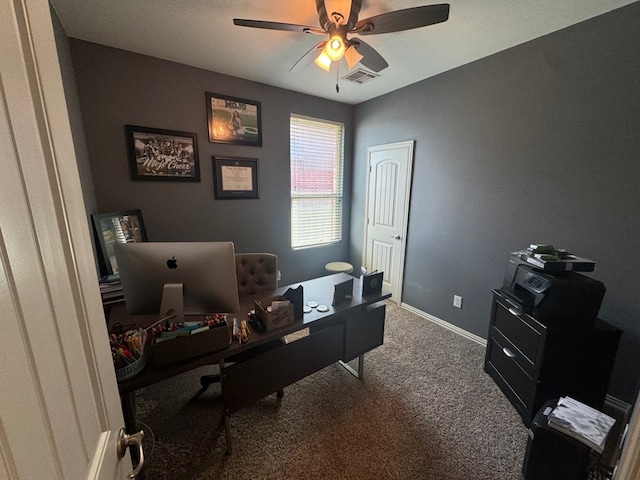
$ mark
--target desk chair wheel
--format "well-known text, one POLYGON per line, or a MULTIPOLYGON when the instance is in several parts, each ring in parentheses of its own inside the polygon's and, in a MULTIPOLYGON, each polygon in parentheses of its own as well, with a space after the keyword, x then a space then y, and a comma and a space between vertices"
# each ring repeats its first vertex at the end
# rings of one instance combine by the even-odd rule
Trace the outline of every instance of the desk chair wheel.
POLYGON ((277 398, 283 398, 284 394, 284 391, 281 389, 276 392, 277 398))

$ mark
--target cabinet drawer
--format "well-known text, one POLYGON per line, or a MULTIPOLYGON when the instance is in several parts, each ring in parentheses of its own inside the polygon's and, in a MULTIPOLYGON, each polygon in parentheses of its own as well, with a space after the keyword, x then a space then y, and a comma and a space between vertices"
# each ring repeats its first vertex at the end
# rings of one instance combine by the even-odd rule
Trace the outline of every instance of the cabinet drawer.
POLYGON ((495 302, 495 315, 493 321, 493 327, 512 343, 513 345, 532 366, 536 365, 542 349, 544 338, 544 329, 534 320, 529 317, 525 314, 519 314, 513 309, 511 309, 500 302, 495 302))
POLYGON ((527 411, 533 400, 536 384, 536 380, 532 379, 516 362, 511 356, 507 346, 502 344, 499 339, 495 337, 490 337, 488 347, 488 362, 492 368, 500 377, 498 384, 508 396, 516 399, 521 410, 527 411))
POLYGON ((289 385, 343 358, 344 354, 344 324, 340 324, 325 328, 290 343, 284 344, 243 361, 238 362, 224 369, 221 380, 223 403, 227 413, 232 413, 253 403, 261 398, 289 385))
POLYGON ((354 314, 345 320, 345 338, 344 361, 349 361, 383 344, 385 315, 386 308, 384 304, 367 307, 357 315, 354 314))

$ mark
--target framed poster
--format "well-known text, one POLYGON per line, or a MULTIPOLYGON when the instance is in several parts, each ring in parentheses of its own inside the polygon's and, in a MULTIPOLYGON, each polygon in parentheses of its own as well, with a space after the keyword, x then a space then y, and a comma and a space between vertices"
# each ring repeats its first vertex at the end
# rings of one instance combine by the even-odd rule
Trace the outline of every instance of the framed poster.
POLYGON ((209 142, 255 146, 262 146, 261 111, 261 106, 260 102, 222 95, 208 92, 204 92, 206 96, 209 142))
POLYGON ((219 157, 213 156, 214 195, 216 199, 258 199, 258 160, 249 158, 219 157))
POLYGON ((108 275, 115 275, 119 273, 115 256, 113 245, 116 243, 126 243, 145 242, 147 239, 140 209, 92 215, 95 232, 100 246, 105 267, 108 275))
POLYGON ((125 125, 130 172, 132 180, 178 181, 199 182, 200 178, 197 137, 196 133, 160 129, 129 125, 125 125))

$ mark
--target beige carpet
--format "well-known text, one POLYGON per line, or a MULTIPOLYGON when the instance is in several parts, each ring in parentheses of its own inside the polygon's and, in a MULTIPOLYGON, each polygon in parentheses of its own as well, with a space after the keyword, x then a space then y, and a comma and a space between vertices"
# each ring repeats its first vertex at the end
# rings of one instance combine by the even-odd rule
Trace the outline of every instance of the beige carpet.
POLYGON ((209 479, 360 479, 519 480, 528 433, 515 410, 483 370, 485 348, 388 302, 384 345, 366 355, 364 380, 357 380, 337 363, 285 389, 285 397, 279 400, 274 394, 231 416, 233 454, 197 473, 224 446, 224 431, 221 425, 220 386, 215 384, 198 397, 199 375, 213 371, 215 367, 200 369, 142 390, 137 397, 138 416, 146 433, 144 444, 147 459, 143 477, 148 480, 209 479))

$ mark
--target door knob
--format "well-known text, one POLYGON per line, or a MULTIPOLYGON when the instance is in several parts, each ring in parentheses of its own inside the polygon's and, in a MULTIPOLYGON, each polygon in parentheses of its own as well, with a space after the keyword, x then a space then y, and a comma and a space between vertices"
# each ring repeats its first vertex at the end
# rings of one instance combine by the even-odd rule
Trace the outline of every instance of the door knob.
POLYGON ((400 240, 402 237, 398 234, 395 235, 391 237, 393 239, 400 240))
POLYGON ((117 445, 119 458, 123 458, 126 453, 127 447, 135 445, 138 449, 139 462, 133 471, 127 475, 127 478, 134 479, 140 472, 144 463, 144 457, 142 444, 142 440, 144 436, 144 431, 140 430, 139 432, 130 435, 126 434, 125 428, 121 428, 118 434, 117 445))

